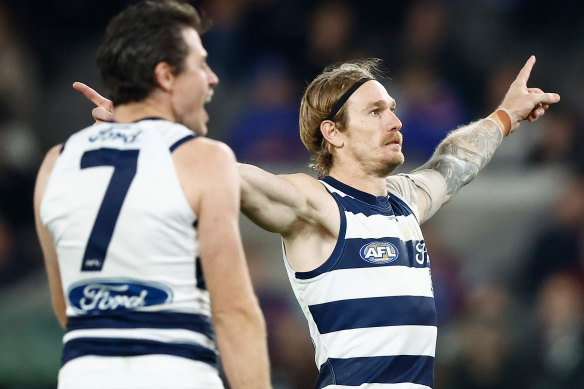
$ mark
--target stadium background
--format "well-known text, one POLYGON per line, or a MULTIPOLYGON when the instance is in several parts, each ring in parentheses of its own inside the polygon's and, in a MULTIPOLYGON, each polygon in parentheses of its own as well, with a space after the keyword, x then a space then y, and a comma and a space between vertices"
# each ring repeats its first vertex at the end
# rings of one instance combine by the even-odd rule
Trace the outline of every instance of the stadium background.
MULTIPOLYGON (((357 57, 382 57, 388 78, 385 85, 398 103, 397 113, 404 125, 405 172, 423 162, 447 131, 490 112, 498 105, 507 87, 530 54, 536 54, 537 60, 529 85, 560 93, 563 100, 535 124, 527 124, 505 141, 489 166, 448 205, 423 227, 430 254, 439 319, 436 377, 436 389, 511 388, 584 388, 584 109, 584 19, 582 5, 576 1, 479 0, 409 1, 210 0, 196 2, 215 23, 204 39, 211 65, 221 79, 210 107, 210 136, 230 143, 241 161, 253 163, 273 172, 306 171, 307 154, 297 136, 297 105, 305 84, 328 64, 357 57)), ((74 80, 85 82, 103 92, 93 57, 107 20, 130 1, 11 0, 0 3, 0 389, 55 388, 62 334, 50 307, 49 292, 32 220, 32 189, 39 162, 50 146, 66 139, 74 131, 91 123, 91 104, 70 87, 74 80)), ((292 389, 313 387, 315 371, 312 348, 301 312, 297 309, 282 263, 279 238, 256 227, 242 217, 242 233, 254 284, 267 320, 275 388, 292 389)))

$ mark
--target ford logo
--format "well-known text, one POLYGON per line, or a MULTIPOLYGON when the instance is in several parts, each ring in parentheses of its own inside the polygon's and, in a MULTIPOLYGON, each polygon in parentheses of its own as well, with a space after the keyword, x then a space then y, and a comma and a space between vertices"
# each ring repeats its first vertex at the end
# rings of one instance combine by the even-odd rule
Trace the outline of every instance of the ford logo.
POLYGON ((71 304, 77 312, 85 314, 96 314, 107 311, 133 310, 141 307, 167 303, 172 300, 172 291, 166 286, 159 283, 122 279, 115 280, 109 279, 107 280, 85 280, 72 285, 68 293, 68 297, 71 304))

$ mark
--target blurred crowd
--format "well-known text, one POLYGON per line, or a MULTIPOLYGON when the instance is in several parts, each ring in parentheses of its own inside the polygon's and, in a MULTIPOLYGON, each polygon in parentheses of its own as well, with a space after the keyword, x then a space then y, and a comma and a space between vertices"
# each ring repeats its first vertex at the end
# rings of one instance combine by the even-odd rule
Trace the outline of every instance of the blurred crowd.
MULTIPOLYGON (((486 115, 496 108, 517 72, 532 53, 538 58, 529 84, 561 95, 563 100, 535 124, 525 124, 507 140, 483 174, 498 187, 488 194, 473 192, 477 203, 509 205, 510 197, 520 197, 516 207, 529 217, 506 226, 504 216, 479 217, 469 207, 455 221, 476 231, 496 231, 476 239, 490 241, 492 246, 507 239, 516 239, 501 259, 483 249, 476 259, 456 236, 445 235, 439 218, 423 226, 430 255, 439 321, 436 376, 436 389, 561 389, 584 388, 584 109, 584 13, 580 3, 560 0, 552 2, 517 0, 319 1, 259 0, 203 0, 194 2, 214 23, 202 40, 209 53, 209 63, 221 79, 210 107, 210 137, 223 140, 232 147, 241 161, 257 164, 273 172, 304 170, 309 157, 298 137, 298 107, 304 86, 327 65, 361 56, 382 58, 388 91, 397 101, 397 114, 403 123, 405 170, 423 163, 450 129, 486 115), (545 177, 512 196, 505 184, 529 176, 545 177), (497 271, 496 262, 513 263, 509 271, 497 271), (484 269, 478 276, 469 269, 484 269)), ((51 1, 21 0, 0 3, 0 303, 27 304, 21 297, 44 281, 43 264, 35 234, 32 212, 32 193, 36 171, 47 148, 66 139, 69 134, 91 123, 91 104, 70 88, 73 81, 83 81, 104 93, 94 61, 94 53, 107 20, 131 1, 51 1)), ((317 373, 306 326, 285 278, 281 257, 263 246, 278 246, 278 237, 245 227, 243 233, 252 276, 267 322, 275 387, 283 389, 312 388, 317 373)), ((6 346, 13 335, 4 325, 0 330, 0 389, 54 387, 61 339, 54 340, 54 362, 45 374, 34 374, 38 346, 47 347, 41 333, 18 333, 20 337, 34 340, 28 353, 21 351, 23 375, 1 366, 16 354, 6 346)), ((4 309, 0 322, 9 320, 4 309)), ((45 326, 57 326, 50 318, 45 326)))

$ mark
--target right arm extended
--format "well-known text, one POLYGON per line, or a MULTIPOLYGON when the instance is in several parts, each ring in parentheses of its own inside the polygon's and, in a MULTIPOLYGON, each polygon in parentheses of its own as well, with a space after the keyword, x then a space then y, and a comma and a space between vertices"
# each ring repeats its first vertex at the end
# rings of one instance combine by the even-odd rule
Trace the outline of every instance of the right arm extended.
POLYGON ((305 174, 277 175, 267 172, 253 165, 239 164, 239 171, 241 179, 241 211, 253 222, 265 230, 281 234, 285 237, 289 234, 294 232, 299 223, 316 224, 321 219, 318 214, 326 211, 328 203, 323 198, 322 194, 326 193, 320 183, 312 177, 305 174))
POLYGON ((256 297, 253 290, 245 258, 239 230, 239 178, 234 155, 227 146, 207 139, 198 139, 184 144, 173 153, 183 188, 198 217, 198 229, 200 240, 201 263, 207 287, 211 297, 212 319, 217 338, 217 343, 227 377, 232 388, 270 388, 269 364, 265 323, 256 297))

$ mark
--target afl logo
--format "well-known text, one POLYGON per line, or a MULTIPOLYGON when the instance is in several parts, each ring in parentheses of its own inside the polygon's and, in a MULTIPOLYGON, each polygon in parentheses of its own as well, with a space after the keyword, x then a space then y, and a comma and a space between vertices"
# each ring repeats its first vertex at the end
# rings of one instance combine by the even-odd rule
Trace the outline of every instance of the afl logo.
POLYGON ((391 243, 387 242, 372 242, 365 245, 361 248, 360 253, 361 258, 368 262, 376 264, 382 264, 389 263, 394 261, 398 258, 399 254, 397 247, 391 243))

